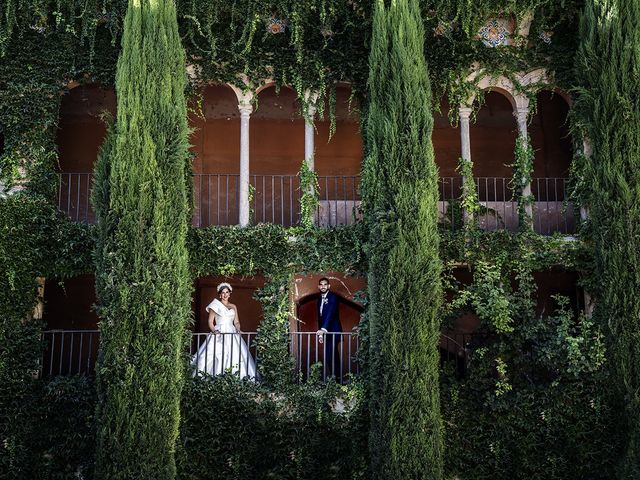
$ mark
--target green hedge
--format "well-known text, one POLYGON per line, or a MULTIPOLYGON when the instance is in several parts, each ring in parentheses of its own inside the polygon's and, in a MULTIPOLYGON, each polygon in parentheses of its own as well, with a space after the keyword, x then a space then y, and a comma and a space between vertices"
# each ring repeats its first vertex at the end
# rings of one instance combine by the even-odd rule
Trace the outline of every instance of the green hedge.
POLYGON ((367 432, 362 389, 360 385, 345 387, 334 385, 295 385, 275 391, 227 377, 211 381, 207 379, 196 379, 186 385, 183 396, 178 478, 183 479, 299 479, 367 479, 368 458, 366 444, 367 432), (332 408, 340 398, 347 407, 346 412, 336 413, 332 408))
POLYGON ((620 406, 611 387, 610 368, 603 330, 597 322, 582 315, 577 318, 564 297, 556 297, 557 308, 548 318, 535 315, 535 290, 532 273, 521 266, 513 269, 485 264, 475 270, 474 283, 461 289, 451 303, 450 317, 456 318, 460 313, 474 311, 480 318, 483 335, 464 347, 471 352, 463 379, 445 367, 442 378, 442 404, 446 435, 446 470, 468 480, 585 480, 612 479, 613 468, 620 457, 620 406), (516 282, 506 282, 506 278, 516 278, 516 282))
MULTIPOLYGON (((187 381, 182 396, 182 420, 177 448, 177 478, 186 480, 223 479, 332 479, 339 480, 367 478, 367 414, 364 409, 362 385, 357 384, 347 387, 335 385, 295 385, 275 391, 228 376, 187 381), (336 412, 333 407, 339 398, 346 407, 344 412, 336 412)), ((96 427, 94 414, 96 401, 95 384, 85 377, 62 377, 38 383, 27 400, 30 412, 21 425, 25 442, 25 467, 14 477, 21 479, 55 480, 79 478, 89 480, 93 478, 96 427)))

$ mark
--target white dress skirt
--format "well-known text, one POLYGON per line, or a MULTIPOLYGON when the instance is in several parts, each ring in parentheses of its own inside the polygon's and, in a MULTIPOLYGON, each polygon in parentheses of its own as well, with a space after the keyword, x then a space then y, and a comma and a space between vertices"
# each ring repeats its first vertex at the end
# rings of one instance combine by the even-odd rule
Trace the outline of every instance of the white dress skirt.
POLYGON ((196 374, 201 372, 214 376, 229 372, 242 378, 249 378, 255 380, 256 374, 255 362, 250 353, 247 344, 234 326, 235 310, 227 307, 219 299, 214 299, 206 308, 206 312, 213 311, 215 315, 217 333, 208 333, 193 357, 192 363, 196 368, 196 374))

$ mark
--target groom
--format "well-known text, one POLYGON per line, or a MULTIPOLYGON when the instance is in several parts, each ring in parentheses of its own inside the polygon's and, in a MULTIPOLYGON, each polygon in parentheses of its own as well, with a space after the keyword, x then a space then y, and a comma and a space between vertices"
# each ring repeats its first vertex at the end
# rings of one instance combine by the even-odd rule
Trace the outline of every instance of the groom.
POLYGON ((319 280, 318 287, 320 292, 320 296, 318 304, 318 322, 319 328, 317 332, 319 344, 324 344, 324 370, 325 376, 338 376, 340 372, 340 358, 339 349, 340 345, 342 328, 339 316, 339 296, 330 291, 330 283, 328 279, 324 277, 319 280))

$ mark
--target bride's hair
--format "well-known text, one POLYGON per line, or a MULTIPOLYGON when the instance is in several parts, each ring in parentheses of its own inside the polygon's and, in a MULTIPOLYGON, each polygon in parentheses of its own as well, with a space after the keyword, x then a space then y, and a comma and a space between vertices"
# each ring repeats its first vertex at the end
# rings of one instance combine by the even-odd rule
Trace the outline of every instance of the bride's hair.
POLYGON ((230 294, 233 290, 230 284, 225 282, 221 283, 217 286, 217 293, 220 294, 225 288, 229 289, 230 294))

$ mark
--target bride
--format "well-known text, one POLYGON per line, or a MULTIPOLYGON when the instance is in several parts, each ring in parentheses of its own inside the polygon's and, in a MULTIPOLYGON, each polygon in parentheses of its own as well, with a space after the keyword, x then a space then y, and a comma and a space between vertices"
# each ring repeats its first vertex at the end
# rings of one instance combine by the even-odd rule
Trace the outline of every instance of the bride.
POLYGON ((199 347, 193 358, 193 363, 196 367, 196 372, 203 372, 210 375, 220 375, 229 372, 242 378, 247 377, 254 380, 256 376, 255 363, 244 340, 242 339, 240 325, 236 306, 228 301, 233 290, 229 283, 223 282, 217 286, 219 299, 215 299, 205 308, 208 313, 208 325, 212 333, 207 334, 205 340, 199 347))

